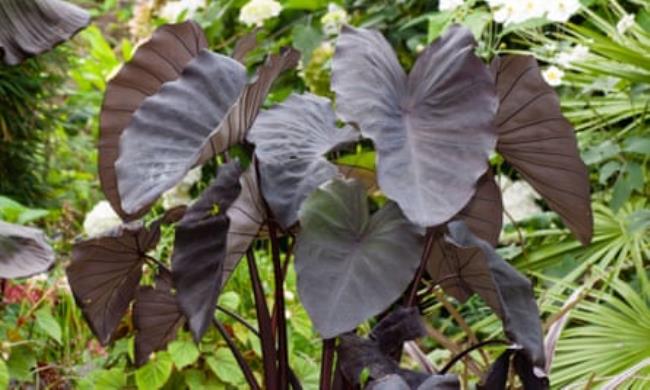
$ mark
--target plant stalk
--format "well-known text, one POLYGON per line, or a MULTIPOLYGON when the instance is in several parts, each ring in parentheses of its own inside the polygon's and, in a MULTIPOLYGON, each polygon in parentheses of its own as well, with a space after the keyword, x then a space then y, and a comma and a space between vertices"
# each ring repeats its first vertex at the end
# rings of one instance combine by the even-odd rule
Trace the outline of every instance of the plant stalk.
POLYGON ((433 242, 435 237, 435 232, 433 229, 429 228, 426 233, 425 244, 421 259, 420 265, 416 273, 406 305, 408 307, 414 306, 417 302, 417 293, 418 287, 423 276, 433 246, 433 242))
POLYGON ((224 327, 220 322, 215 319, 212 320, 214 324, 228 345, 236 360, 248 384, 252 390, 261 390, 261 389, 254 376, 251 369, 245 360, 243 356, 229 335, 224 327))
POLYGON ((277 378, 278 388, 282 390, 288 389, 288 358, 286 321, 284 299, 284 276, 283 267, 280 254, 280 247, 277 235, 277 226, 274 220, 270 217, 268 223, 274 272, 275 294, 275 304, 277 308, 278 339, 278 374, 277 378))
POLYGON ((320 386, 320 390, 331 390, 332 380, 332 375, 334 359, 335 343, 336 338, 332 338, 323 340, 322 353, 321 365, 320 386))

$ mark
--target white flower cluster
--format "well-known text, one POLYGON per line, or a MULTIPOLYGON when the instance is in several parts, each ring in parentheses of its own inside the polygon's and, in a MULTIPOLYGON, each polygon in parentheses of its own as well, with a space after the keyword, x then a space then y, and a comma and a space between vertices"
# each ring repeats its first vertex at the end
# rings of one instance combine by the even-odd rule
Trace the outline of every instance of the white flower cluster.
POLYGON ((262 26, 265 20, 278 16, 282 9, 282 5, 278 2, 274 0, 251 0, 241 8, 239 18, 241 22, 248 26, 262 26))
MULTIPOLYGON (((563 51, 556 56, 555 63, 562 68, 568 68, 573 64, 577 62, 583 61, 589 56, 589 47, 579 44, 572 47, 568 50, 563 51)), ((548 84, 555 87, 561 85, 565 72, 556 66, 550 66, 542 72, 542 76, 548 84)))
MULTIPOLYGON (((537 205, 536 200, 541 199, 538 193, 526 182, 522 180, 512 181, 504 176, 500 176, 499 181, 501 188, 504 208, 512 218, 516 221, 524 220, 542 212, 542 209, 537 205)), ((509 218, 504 214, 504 221, 509 221, 509 218)))
POLYGON ((465 0, 440 0, 439 3, 439 10, 442 11, 452 11, 463 5, 464 1, 465 0))
POLYGON ((581 7, 579 0, 486 0, 494 14, 494 20, 498 23, 502 23, 506 25, 520 23, 537 18, 545 18, 553 22, 567 22, 581 7))
POLYGON ((83 223, 84 230, 87 236, 91 238, 100 236, 110 230, 120 225, 122 222, 121 218, 117 215, 111 206, 108 201, 99 201, 86 216, 83 223))
POLYGON ((205 6, 205 0, 177 0, 175 1, 171 1, 166 3, 159 12, 159 16, 167 20, 172 21, 176 21, 181 14, 186 11, 187 13, 187 17, 190 18, 194 16, 198 9, 205 6))
POLYGON ((348 19, 348 15, 346 11, 338 5, 334 3, 329 3, 328 8, 328 12, 321 18, 321 22, 323 26, 323 30, 325 34, 330 35, 336 35, 340 29, 343 24, 347 23, 348 19))
POLYGON ((635 22, 635 14, 624 14, 618 22, 616 26, 617 32, 622 35, 624 35, 628 30, 634 26, 635 22))
POLYGON ((190 190, 193 185, 201 179, 201 166, 189 171, 182 181, 173 188, 162 194, 162 204, 165 209, 170 209, 182 205, 187 205, 193 201, 190 195, 190 190))

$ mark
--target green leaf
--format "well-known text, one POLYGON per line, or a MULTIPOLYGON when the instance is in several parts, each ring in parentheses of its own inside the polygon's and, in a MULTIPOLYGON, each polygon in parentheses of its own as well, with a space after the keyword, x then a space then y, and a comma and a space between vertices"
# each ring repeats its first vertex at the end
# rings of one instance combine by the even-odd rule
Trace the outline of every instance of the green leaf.
POLYGON ((364 151, 354 154, 346 155, 342 157, 337 160, 337 164, 341 164, 356 167, 358 167, 371 170, 375 170, 376 158, 376 151, 364 151))
POLYGON ((122 368, 114 368, 109 370, 99 370, 95 372, 93 377, 94 383, 94 389, 99 390, 120 390, 124 388, 127 384, 126 375, 122 368))
POLYGON ((196 369, 191 369, 184 372, 184 380, 187 387, 191 390, 200 390, 205 389, 205 385, 206 377, 205 373, 200 370, 196 369))
POLYGON ((8 388, 9 380, 9 371, 7 366, 4 360, 0 359, 0 390, 6 389, 8 388))
POLYGON ((50 213, 46 210, 38 209, 31 209, 7 197, 0 196, 0 219, 11 223, 15 223, 23 225, 35 221, 44 217, 50 213))
POLYGON ((244 383, 245 379, 241 372, 240 368, 230 350, 225 348, 221 348, 216 351, 213 356, 209 356, 206 358, 206 362, 215 375, 222 381, 236 386, 244 383))
POLYGON ((32 374, 32 370, 36 365, 36 358, 32 352, 32 351, 25 347, 18 347, 13 349, 12 350, 7 365, 9 370, 10 378, 20 381, 31 381, 33 377, 32 374))
POLYGON ((581 156, 586 165, 590 165, 597 164, 616 156, 620 153, 620 149, 618 145, 609 140, 607 140, 598 145, 589 148, 582 153, 581 156))
POLYGON ((650 138, 646 137, 631 137, 626 139, 624 143, 623 150, 627 152, 641 154, 646 155, 650 155, 650 138))
POLYGON ((306 10, 313 11, 325 8, 329 2, 328 0, 285 0, 282 5, 284 10, 285 9, 306 10))
POLYGON ((136 371, 135 376, 137 387, 141 390, 153 390, 158 389, 165 385, 171 374, 173 365, 172 359, 168 352, 161 352, 155 355, 157 356, 136 371))
POLYGON ((626 169, 627 179, 629 181, 630 187, 633 190, 642 191, 644 184, 644 180, 643 171, 641 165, 635 162, 629 162, 626 169))
POLYGON ((323 38, 323 35, 320 30, 315 28, 310 25, 304 25, 296 25, 292 30, 292 36, 293 46, 301 52, 303 63, 307 64, 310 60, 313 51, 320 45, 323 38))
POLYGON ((241 301, 239 294, 233 291, 229 291, 224 293, 219 296, 219 304, 227 309, 234 310, 238 308, 241 301))
POLYGON ((469 28, 477 41, 479 41, 482 35, 485 28, 491 19, 492 18, 491 13, 481 10, 476 10, 465 17, 465 18, 462 24, 469 28))
POLYGON ((620 177, 619 178, 614 186, 612 197, 610 204, 611 209, 615 212, 617 212, 629 198, 632 192, 632 187, 631 189, 630 182, 626 179, 628 178, 620 177))
POLYGON ((199 356, 199 351, 196 346, 192 341, 188 340, 177 340, 169 344, 168 349, 174 364, 179 370, 187 366, 194 364, 197 360, 199 356))
POLYGON ((601 184, 606 184, 610 177, 621 169, 621 163, 615 160, 612 160, 603 165, 600 169, 599 182, 601 184))
POLYGON ((452 12, 441 12, 436 14, 432 14, 429 18, 427 38, 427 42, 430 43, 440 36, 449 25, 451 21, 452 17, 452 12))
POLYGON ((35 312, 36 320, 36 326, 42 331, 58 343, 61 344, 61 328, 58 322, 52 315, 49 307, 44 307, 35 312))

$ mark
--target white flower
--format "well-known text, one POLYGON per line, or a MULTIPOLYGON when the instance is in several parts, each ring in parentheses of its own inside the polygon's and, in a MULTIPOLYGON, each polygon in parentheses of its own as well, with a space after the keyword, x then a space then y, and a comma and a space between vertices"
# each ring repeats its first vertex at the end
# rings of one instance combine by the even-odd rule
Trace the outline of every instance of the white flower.
POLYGON ((555 87, 561 85, 563 77, 565 73, 561 70, 555 66, 549 66, 546 70, 542 71, 542 75, 545 81, 551 86, 555 87))
POLYGON ((201 168, 198 167, 189 171, 179 184, 162 194, 162 204, 165 209, 169 209, 183 205, 187 205, 193 201, 190 195, 190 190, 193 185, 201 179, 201 168))
POLYGON ((342 8, 336 4, 330 3, 328 6, 328 12, 321 18, 321 22, 323 26, 323 31, 328 35, 334 35, 338 33, 340 28, 343 24, 347 23, 348 19, 348 15, 346 11, 342 8))
POLYGON ((86 216, 83 223, 83 227, 85 232, 88 237, 97 237, 110 230, 120 225, 122 222, 120 218, 115 212, 111 206, 107 201, 101 201, 94 206, 94 207, 86 216))
MULTIPOLYGON (((506 177, 501 177, 500 180, 504 208, 515 221, 520 221, 531 217, 543 211, 536 203, 536 200, 541 198, 527 182, 520 180, 513 182, 506 177)), ((510 220, 505 214, 503 217, 505 221, 510 220)))
POLYGON ((463 5, 464 1, 465 0, 440 0, 439 3, 439 10, 442 11, 452 11, 459 7, 463 5))
POLYGON ((176 21, 181 14, 185 11, 187 11, 187 17, 192 18, 198 9, 205 6, 205 0, 178 0, 176 1, 167 2, 159 12, 159 16, 167 20, 172 21, 176 21))
POLYGON ((616 26, 618 33, 622 35, 626 33, 630 28, 634 26, 635 22, 635 15, 633 14, 625 14, 618 22, 616 26))
POLYGON ((251 0, 241 8, 239 18, 241 22, 249 26, 255 25, 256 26, 262 26, 265 20, 279 15, 282 9, 282 7, 280 3, 274 0, 251 0))
POLYGON ((588 56, 589 52, 589 48, 583 45, 578 44, 569 50, 561 53, 557 56, 556 61, 557 64, 563 67, 569 67, 572 63, 579 62, 585 60, 588 56))
POLYGON ((510 21, 512 23, 522 23, 529 20, 537 18, 543 17, 546 11, 544 4, 546 2, 542 0, 520 0, 515 2, 514 12, 511 16, 510 21))
POLYGON ((547 19, 554 22, 566 22, 580 9, 581 5, 579 0, 545 0, 546 5, 547 9, 547 19))

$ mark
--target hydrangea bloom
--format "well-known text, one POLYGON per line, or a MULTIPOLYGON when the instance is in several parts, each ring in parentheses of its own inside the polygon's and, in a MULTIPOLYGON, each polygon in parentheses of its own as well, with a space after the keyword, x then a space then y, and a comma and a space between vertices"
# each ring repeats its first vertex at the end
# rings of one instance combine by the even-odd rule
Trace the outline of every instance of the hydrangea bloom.
POLYGON ((486 0, 488 4, 493 11, 494 20, 498 23, 503 23, 506 25, 525 22, 532 19, 544 17, 553 22, 567 22, 573 14, 579 10, 580 6, 579 0, 486 0))
POLYGON ((175 21, 183 12, 187 11, 187 16, 191 18, 196 13, 198 9, 205 6, 205 0, 179 0, 166 3, 160 11, 159 14, 161 17, 170 21, 175 21))
POLYGON ((452 11, 459 7, 463 5, 464 1, 465 0, 440 0, 439 3, 439 10, 442 11, 452 11))
POLYGON ((626 14, 622 16, 622 17, 618 22, 616 26, 618 33, 622 35, 626 33, 630 28, 634 26, 635 22, 635 15, 633 14, 626 14))
MULTIPOLYGON (((539 195, 527 182, 520 180, 512 182, 509 178, 502 176, 499 180, 501 185, 504 207, 508 214, 516 221, 520 221, 531 217, 543 211, 537 204, 536 200, 540 199, 539 195)), ((504 221, 509 221, 508 217, 504 215, 504 221)))
POLYGON ((544 0, 547 5, 547 19, 554 22, 567 22, 571 17, 574 14, 580 9, 581 5, 579 0, 544 0))
POLYGON ((542 75, 545 81, 551 86, 555 87, 561 85, 564 74, 562 70, 555 66, 551 66, 542 71, 542 75))
POLYGON ((186 205, 191 203, 192 199, 190 195, 190 190, 193 185, 201 179, 201 168, 198 167, 188 172, 181 182, 171 189, 162 194, 162 204, 165 209, 170 209, 177 206, 186 205))
POLYGON ((99 201, 86 216, 83 223, 84 230, 87 236, 91 237, 97 237, 110 230, 120 225, 122 221, 107 201, 99 201))
POLYGON ((560 53, 557 57, 555 62, 559 65, 563 67, 568 67, 573 63, 583 61, 588 56, 589 52, 589 48, 583 45, 579 44, 567 51, 560 53))
POLYGON ((346 11, 342 8, 336 4, 330 3, 328 6, 328 12, 321 18, 321 22, 323 26, 323 31, 328 35, 333 35, 337 34, 341 26, 348 21, 348 15, 346 11))
POLYGON ((280 3, 274 0, 251 0, 241 8, 239 19, 241 22, 249 26, 255 25, 256 26, 262 26, 265 20, 278 16, 283 8, 280 3))

